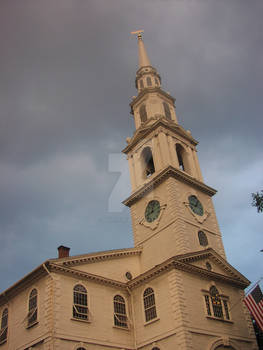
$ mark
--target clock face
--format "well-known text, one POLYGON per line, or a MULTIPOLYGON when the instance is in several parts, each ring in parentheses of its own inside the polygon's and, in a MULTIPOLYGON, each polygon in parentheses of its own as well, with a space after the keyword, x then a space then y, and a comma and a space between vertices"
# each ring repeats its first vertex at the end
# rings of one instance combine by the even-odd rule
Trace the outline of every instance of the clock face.
POLYGON ((198 215, 201 216, 204 214, 204 210, 202 205, 201 203, 196 196, 192 195, 188 197, 190 207, 193 212, 198 215))
POLYGON ((159 201, 155 200, 153 200, 148 203, 148 204, 145 211, 145 218, 148 222, 152 222, 157 219, 160 213, 160 205, 159 201))

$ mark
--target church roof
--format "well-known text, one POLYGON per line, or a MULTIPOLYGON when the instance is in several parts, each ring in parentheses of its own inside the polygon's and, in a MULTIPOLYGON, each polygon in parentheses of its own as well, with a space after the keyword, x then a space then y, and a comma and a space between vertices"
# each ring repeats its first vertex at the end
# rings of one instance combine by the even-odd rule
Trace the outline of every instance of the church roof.
POLYGON ((230 284, 242 289, 246 288, 251 282, 247 279, 211 248, 200 251, 178 255, 168 259, 162 263, 157 265, 129 281, 123 282, 73 268, 72 266, 117 258, 124 258, 130 255, 141 255, 142 248, 135 248, 121 249, 87 254, 64 258, 51 259, 46 261, 5 291, 0 294, 0 305, 5 304, 8 300, 16 295, 23 290, 30 287, 34 283, 41 278, 48 275, 51 272, 64 274, 73 276, 97 283, 121 289, 126 289, 127 287, 131 290, 157 277, 162 274, 174 269, 178 269, 201 276, 213 280, 219 280, 225 283, 230 284), (222 272, 210 271, 202 267, 195 265, 195 262, 210 259, 215 265, 220 266, 222 272))

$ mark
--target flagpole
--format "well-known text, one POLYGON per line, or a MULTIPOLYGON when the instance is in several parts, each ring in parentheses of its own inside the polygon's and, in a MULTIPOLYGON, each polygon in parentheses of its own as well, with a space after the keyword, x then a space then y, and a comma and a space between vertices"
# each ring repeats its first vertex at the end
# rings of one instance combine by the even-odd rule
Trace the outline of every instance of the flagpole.
POLYGON ((248 295, 250 291, 256 287, 263 279, 263 277, 261 277, 257 282, 253 284, 250 288, 245 294, 246 295, 248 295))

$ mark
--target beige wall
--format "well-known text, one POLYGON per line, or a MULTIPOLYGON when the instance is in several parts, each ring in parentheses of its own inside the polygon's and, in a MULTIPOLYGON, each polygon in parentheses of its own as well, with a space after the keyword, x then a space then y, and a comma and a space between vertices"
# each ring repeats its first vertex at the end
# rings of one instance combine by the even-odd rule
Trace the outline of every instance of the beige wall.
POLYGON ((132 274, 133 278, 141 273, 140 260, 140 255, 135 255, 133 256, 126 256, 105 261, 101 261, 90 263, 77 265, 71 268, 87 272, 108 278, 116 280, 123 282, 127 282, 127 277, 126 279, 125 274, 128 270, 132 274))
POLYGON ((7 342, 1 346, 1 349, 23 349, 30 345, 30 344, 35 343, 37 339, 39 340, 46 336, 48 331, 46 324, 47 320, 46 309, 45 311, 46 306, 44 303, 46 291, 47 283, 47 277, 33 283, 29 288, 22 291, 15 297, 10 300, 7 304, 9 313, 8 316, 8 335, 7 342), (27 328, 28 301, 30 292, 34 288, 36 288, 38 292, 38 324, 30 328, 27 328))

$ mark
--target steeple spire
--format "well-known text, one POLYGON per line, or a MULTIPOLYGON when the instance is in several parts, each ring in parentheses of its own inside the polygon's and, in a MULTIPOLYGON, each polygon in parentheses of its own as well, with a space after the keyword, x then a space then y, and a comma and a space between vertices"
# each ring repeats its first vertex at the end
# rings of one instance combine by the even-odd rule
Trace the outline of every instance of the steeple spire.
POLYGON ((138 39, 138 50, 139 64, 139 68, 147 66, 151 66, 151 63, 147 54, 146 47, 145 49, 144 43, 142 39, 142 33, 145 31, 141 30, 138 30, 140 31, 131 32, 131 34, 136 34, 138 39))
POLYGON ((172 96, 161 88, 161 78, 156 69, 152 65, 147 54, 142 37, 143 30, 139 30, 131 33, 137 35, 138 40, 139 67, 136 73, 135 85, 138 91, 138 96, 134 97, 130 105, 131 107, 131 112, 134 116, 136 129, 142 126, 153 124, 158 119, 165 118, 171 122, 177 123, 174 104, 175 100, 172 96))

